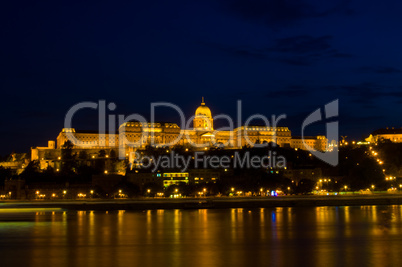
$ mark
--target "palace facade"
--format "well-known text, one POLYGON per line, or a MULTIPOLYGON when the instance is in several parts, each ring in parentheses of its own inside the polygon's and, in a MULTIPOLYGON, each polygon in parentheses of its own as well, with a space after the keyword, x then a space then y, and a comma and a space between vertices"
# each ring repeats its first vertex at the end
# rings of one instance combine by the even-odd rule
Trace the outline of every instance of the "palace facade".
POLYGON ((398 129, 398 127, 396 130, 393 126, 392 128, 380 129, 374 131, 369 137, 365 139, 367 142, 374 143, 378 143, 379 141, 383 141, 387 140, 393 142, 398 143, 402 142, 402 128, 398 129))
POLYGON ((109 151, 113 150, 121 156, 127 156, 138 149, 142 149, 149 145, 156 146, 171 147, 176 145, 191 146, 197 149, 207 149, 211 147, 220 147, 228 149, 237 149, 247 145, 263 144, 274 143, 281 147, 285 147, 301 149, 308 149, 307 145, 315 150, 324 151, 327 149, 327 140, 325 136, 313 136, 301 138, 291 136, 291 131, 286 127, 248 126, 243 126, 230 130, 223 131, 214 129, 213 119, 211 111, 202 99, 201 105, 196 109, 192 129, 182 129, 175 123, 156 123, 126 122, 119 126, 118 133, 110 133, 100 134, 97 132, 75 130, 74 128, 64 128, 57 137, 57 147, 54 141, 49 141, 48 147, 38 147, 32 148, 32 160, 43 160, 60 157, 60 150, 68 139, 73 143, 73 149, 84 150, 90 155, 95 154, 101 150, 109 151), (71 140, 71 136, 75 137, 71 140))

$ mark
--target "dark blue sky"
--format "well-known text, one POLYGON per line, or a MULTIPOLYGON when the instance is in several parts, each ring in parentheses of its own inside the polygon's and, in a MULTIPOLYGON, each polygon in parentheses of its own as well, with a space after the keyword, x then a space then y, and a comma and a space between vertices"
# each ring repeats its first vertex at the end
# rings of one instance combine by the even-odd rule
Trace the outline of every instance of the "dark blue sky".
MULTIPOLYGON (((31 146, 46 145, 47 140, 56 138, 63 125, 64 115, 71 106, 81 101, 96 101, 102 98, 117 105, 114 114, 139 113, 147 117, 151 102, 168 101, 177 104, 191 117, 203 96, 214 114, 225 113, 234 116, 237 100, 243 100, 243 117, 256 113, 268 115, 285 113, 288 117, 284 122, 295 134, 299 134, 302 120, 309 113, 335 99, 340 100, 340 134, 359 138, 380 127, 401 127, 402 81, 402 52, 401 16, 402 4, 398 1, 327 1, 199 0, 193 1, 126 1, 117 3, 102 1, 43 1, 39 3, 10 1, 0 8, 1 36, 0 86, 2 93, 0 143, 0 154, 28 151, 31 146)), ((74 125, 78 129, 96 129, 96 112, 81 113, 74 125)), ((167 112, 160 115, 160 120, 175 121, 174 114, 167 112)))

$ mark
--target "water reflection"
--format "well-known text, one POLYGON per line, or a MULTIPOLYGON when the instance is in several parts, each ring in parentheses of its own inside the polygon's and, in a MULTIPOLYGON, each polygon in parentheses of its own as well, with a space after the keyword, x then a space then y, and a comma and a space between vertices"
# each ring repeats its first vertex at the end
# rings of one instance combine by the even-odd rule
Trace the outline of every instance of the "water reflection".
POLYGON ((400 265, 399 252, 402 246, 402 206, 362 206, 360 207, 326 207, 274 208, 211 210, 149 210, 141 212, 121 211, 98 212, 94 211, 47 211, 16 213, 0 213, 0 256, 1 266, 120 266, 126 265, 149 266, 237 266, 260 265, 280 266, 287 265, 330 266, 359 265, 400 265))

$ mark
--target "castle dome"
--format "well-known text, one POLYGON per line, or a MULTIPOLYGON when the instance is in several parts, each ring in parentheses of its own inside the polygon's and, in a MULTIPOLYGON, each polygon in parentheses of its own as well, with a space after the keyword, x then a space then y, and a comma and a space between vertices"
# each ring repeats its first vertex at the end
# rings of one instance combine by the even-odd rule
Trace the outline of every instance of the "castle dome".
POLYGON ((196 109, 195 116, 205 116, 209 118, 213 117, 211 116, 211 112, 209 108, 205 105, 204 98, 202 98, 202 101, 201 106, 200 106, 196 109))

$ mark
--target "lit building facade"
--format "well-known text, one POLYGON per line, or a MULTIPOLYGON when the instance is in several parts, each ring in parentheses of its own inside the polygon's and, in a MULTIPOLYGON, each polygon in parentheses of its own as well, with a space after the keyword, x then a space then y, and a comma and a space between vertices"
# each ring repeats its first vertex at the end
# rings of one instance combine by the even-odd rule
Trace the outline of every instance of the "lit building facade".
POLYGON ((189 182, 189 174, 186 172, 178 172, 176 173, 162 173, 163 179, 163 185, 164 187, 168 187, 172 185, 177 185, 181 183, 188 184, 189 182))
POLYGON ((223 131, 214 129, 212 113, 205 103, 203 98, 202 103, 196 110, 193 122, 193 129, 181 129, 176 123, 153 123, 127 122, 121 125, 119 129, 119 147, 123 153, 127 154, 134 151, 139 148, 144 148, 149 145, 160 146, 172 146, 177 145, 190 146, 202 149, 214 146, 230 149, 237 149, 247 145, 274 143, 281 147, 291 147, 303 149, 309 149, 325 151, 327 146, 327 140, 325 136, 307 137, 304 138, 305 142, 301 138, 293 139, 291 135, 291 131, 286 127, 248 126, 243 126, 230 130, 223 131))
POLYGON ((289 147, 303 149, 313 148, 315 150, 325 151, 327 146, 327 141, 326 136, 306 137, 302 140, 300 137, 292 138, 290 130, 286 127, 248 126, 243 126, 230 130, 223 131, 214 129, 212 113, 205 103, 203 98, 201 105, 196 109, 192 129, 182 129, 175 123, 158 123, 126 122, 119 126, 118 133, 114 134, 110 133, 99 134, 98 132, 84 131, 79 131, 72 128, 64 128, 59 134, 57 138, 57 148, 53 141, 49 141, 49 147, 38 147, 32 148, 32 160, 45 160, 48 156, 44 155, 60 155, 60 150, 66 141, 70 140, 73 145, 73 149, 92 151, 107 150, 114 150, 118 151, 120 156, 129 156, 130 152, 134 152, 138 149, 142 149, 149 145, 171 147, 176 145, 189 146, 201 149, 207 149, 214 146, 229 149, 237 149, 247 145, 263 144, 274 143, 281 147, 289 147))
POLYGON ((73 145, 81 148, 96 149, 105 149, 118 146, 119 143, 117 134, 110 134, 106 133, 104 134, 100 134, 95 131, 77 131, 73 128, 63 128, 59 134, 57 138, 57 149, 61 149, 65 142, 69 140, 72 141, 73 145), (76 140, 70 140, 68 134, 72 134, 76 140))
POLYGON ((387 140, 393 142, 398 143, 402 142, 402 128, 400 129, 396 129, 392 127, 393 128, 379 129, 374 131, 369 137, 365 139, 368 142, 372 143, 376 143, 380 141, 384 141, 387 140))
POLYGON ((291 138, 291 147, 294 148, 305 150, 309 150, 312 148, 313 150, 322 151, 326 151, 327 147, 327 138, 324 136, 318 135, 320 136, 310 136, 298 137, 296 136, 291 138))

